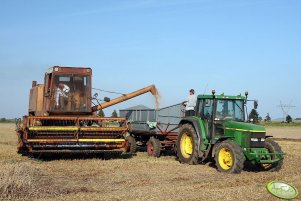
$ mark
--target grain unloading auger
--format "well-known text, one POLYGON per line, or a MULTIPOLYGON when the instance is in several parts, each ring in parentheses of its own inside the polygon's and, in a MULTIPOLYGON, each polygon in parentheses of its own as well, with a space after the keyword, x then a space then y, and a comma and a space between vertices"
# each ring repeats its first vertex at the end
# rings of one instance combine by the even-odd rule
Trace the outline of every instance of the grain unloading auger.
POLYGON ((78 153, 114 151, 127 153, 131 153, 135 151, 136 145, 135 139, 127 134, 128 128, 126 118, 114 118, 98 117, 96 114, 97 111, 130 99, 148 92, 157 95, 157 91, 154 85, 144 88, 92 107, 92 98, 91 94, 92 90, 91 84, 92 72, 91 68, 64 67, 54 66, 47 71, 45 75, 44 84, 37 84, 33 81, 29 99, 29 114, 23 117, 23 124, 20 120, 17 125, 18 145, 18 153, 24 154, 61 152, 78 153))

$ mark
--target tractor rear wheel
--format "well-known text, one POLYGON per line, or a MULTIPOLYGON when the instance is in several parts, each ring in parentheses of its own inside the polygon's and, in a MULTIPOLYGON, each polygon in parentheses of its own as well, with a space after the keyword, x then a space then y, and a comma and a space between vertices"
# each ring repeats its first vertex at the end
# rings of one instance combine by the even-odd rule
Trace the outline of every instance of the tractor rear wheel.
POLYGON ((195 130, 191 124, 185 124, 180 127, 179 132, 177 139, 176 146, 177 156, 178 160, 182 163, 186 163, 191 165, 195 165, 198 164, 198 138, 195 130))
POLYGON ((228 140, 226 140, 215 146, 217 146, 215 154, 215 160, 218 171, 225 173, 241 173, 242 170, 244 166, 245 158, 242 150, 240 146, 233 142, 228 140))
POLYGON ((125 153, 130 154, 135 154, 136 152, 137 147, 135 138, 129 135, 125 138, 126 142, 126 149, 125 153))
POLYGON ((160 140, 157 139, 153 137, 152 137, 148 140, 147 145, 147 152, 149 156, 158 157, 160 157, 161 151, 161 144, 160 140))
MULTIPOLYGON (((283 160, 282 160, 272 164, 258 164, 259 168, 264 171, 269 171, 273 172, 274 171, 278 171, 282 168, 283 162, 283 160)), ((273 140, 269 138, 268 137, 265 141, 265 148, 268 149, 269 153, 274 153, 278 152, 282 153, 282 150, 278 143, 277 143, 273 140)), ((274 159, 277 157, 274 155, 272 155, 271 158, 274 159)))

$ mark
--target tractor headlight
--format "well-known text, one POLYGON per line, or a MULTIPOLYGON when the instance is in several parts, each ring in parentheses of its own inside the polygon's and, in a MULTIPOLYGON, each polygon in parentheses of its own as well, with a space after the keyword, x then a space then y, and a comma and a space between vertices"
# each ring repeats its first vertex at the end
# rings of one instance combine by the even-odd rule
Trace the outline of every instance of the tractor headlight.
POLYGON ((254 142, 258 142, 260 140, 257 138, 251 138, 251 141, 254 142))
POLYGON ((265 138, 251 138, 251 141, 254 142, 264 142, 265 140, 265 138))

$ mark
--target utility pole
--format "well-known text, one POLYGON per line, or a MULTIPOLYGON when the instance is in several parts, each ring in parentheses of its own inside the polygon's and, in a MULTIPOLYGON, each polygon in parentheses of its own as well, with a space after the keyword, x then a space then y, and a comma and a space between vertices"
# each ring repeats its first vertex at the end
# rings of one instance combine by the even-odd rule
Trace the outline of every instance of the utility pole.
POLYGON ((283 119, 284 123, 286 121, 286 117, 288 114, 291 108, 295 107, 297 107, 291 104, 292 102, 291 100, 290 104, 283 104, 281 100, 280 102, 280 105, 276 106, 279 107, 282 109, 283 115, 283 119))

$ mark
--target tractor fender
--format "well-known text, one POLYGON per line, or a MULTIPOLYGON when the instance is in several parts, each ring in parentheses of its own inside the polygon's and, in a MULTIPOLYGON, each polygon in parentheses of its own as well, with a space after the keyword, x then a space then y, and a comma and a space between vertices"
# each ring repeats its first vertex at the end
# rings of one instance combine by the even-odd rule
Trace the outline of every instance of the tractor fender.
POLYGON ((191 124, 196 132, 198 139, 198 147, 197 152, 198 150, 198 155, 200 155, 200 148, 202 135, 200 126, 197 120, 190 117, 186 118, 185 118, 180 121, 179 126, 183 125, 184 124, 191 124))
POLYGON ((217 139, 213 140, 212 141, 211 143, 213 147, 212 148, 211 156, 213 157, 215 156, 216 148, 218 147, 217 145, 222 142, 229 139, 234 139, 234 137, 226 136, 221 136, 217 139))

